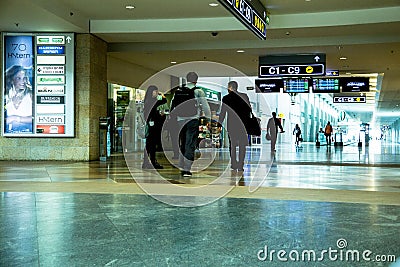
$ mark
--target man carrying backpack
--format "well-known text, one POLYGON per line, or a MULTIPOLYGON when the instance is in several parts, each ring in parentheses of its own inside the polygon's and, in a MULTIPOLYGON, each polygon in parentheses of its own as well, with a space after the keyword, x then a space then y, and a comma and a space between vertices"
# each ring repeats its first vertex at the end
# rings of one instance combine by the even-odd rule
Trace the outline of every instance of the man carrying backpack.
POLYGON ((204 116, 210 118, 211 114, 209 104, 205 98, 205 94, 203 90, 196 87, 198 76, 195 72, 189 72, 186 77, 187 84, 177 89, 171 103, 171 115, 177 118, 179 132, 178 130, 175 134, 179 134, 179 146, 180 150, 179 159, 179 167, 181 170, 181 175, 184 177, 192 177, 191 169, 194 159, 198 136, 199 128, 199 118, 202 114, 200 113, 204 112, 204 116))

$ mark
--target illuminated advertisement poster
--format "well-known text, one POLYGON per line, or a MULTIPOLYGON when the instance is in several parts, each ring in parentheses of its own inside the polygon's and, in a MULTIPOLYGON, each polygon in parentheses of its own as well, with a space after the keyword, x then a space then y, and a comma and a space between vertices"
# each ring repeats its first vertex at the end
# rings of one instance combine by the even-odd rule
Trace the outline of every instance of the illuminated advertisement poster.
POLYGON ((2 82, 3 94, 3 110, 2 135, 8 137, 73 137, 75 128, 74 121, 74 48, 74 33, 68 33, 43 34, 37 33, 3 33, 3 68, 5 72, 2 82))
POLYGON ((4 41, 4 93, 3 101, 4 107, 4 133, 15 134, 33 134, 33 124, 34 104, 33 106, 34 92, 33 67, 34 63, 33 44, 33 36, 5 36, 4 41))

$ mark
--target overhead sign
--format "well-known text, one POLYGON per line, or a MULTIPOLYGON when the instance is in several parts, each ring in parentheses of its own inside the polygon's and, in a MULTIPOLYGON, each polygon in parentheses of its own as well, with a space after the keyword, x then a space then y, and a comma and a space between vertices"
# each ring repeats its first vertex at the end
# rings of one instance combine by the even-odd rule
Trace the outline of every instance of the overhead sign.
POLYGON ((325 68, 323 64, 308 64, 306 65, 270 65, 260 66, 259 73, 259 77, 268 77, 301 76, 320 76, 325 74, 325 68))
POLYGON ((256 79, 255 81, 256 91, 257 93, 261 92, 262 93, 280 93, 281 89, 285 88, 284 87, 284 80, 282 79, 256 79))
POLYGON ((326 62, 326 54, 291 54, 287 55, 268 55, 259 57, 259 78, 268 77, 274 77, 297 76, 324 76, 326 68, 325 66, 326 62))
POLYGON ((73 33, 2 33, 3 69, 2 82, 3 86, 2 101, 2 135, 9 137, 73 137, 75 129, 74 108, 74 87, 75 49, 73 33))
POLYGON ((364 96, 334 96, 333 101, 333 103, 366 103, 366 97, 364 96))
POLYGON ((327 70, 326 72, 326 76, 339 76, 339 70, 327 70))
POLYGON ((316 93, 339 93, 340 91, 339 82, 339 78, 314 78, 313 81, 313 92, 316 93))
POLYGON ((276 65, 297 64, 314 64, 318 63, 323 64, 325 65, 326 61, 326 54, 321 53, 317 53, 313 54, 284 54, 259 56, 259 64, 262 65, 276 65))
POLYGON ((266 30, 267 12, 263 4, 257 0, 218 0, 222 4, 237 18, 249 29, 261 39, 266 41, 266 30))
POLYGON ((284 87, 283 92, 286 93, 309 93, 310 89, 311 87, 312 89, 312 79, 308 78, 293 78, 289 79, 285 79, 284 82, 284 87))
POLYGON ((367 77, 341 77, 340 79, 340 83, 341 91, 344 92, 368 92, 369 90, 369 78, 367 77))

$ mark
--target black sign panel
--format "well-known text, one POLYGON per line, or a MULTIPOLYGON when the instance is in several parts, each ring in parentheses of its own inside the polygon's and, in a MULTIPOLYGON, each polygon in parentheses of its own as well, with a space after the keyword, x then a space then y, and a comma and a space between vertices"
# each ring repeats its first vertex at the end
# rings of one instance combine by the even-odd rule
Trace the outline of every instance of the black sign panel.
POLYGON ((267 93, 280 93, 281 88, 284 88, 284 80, 280 79, 257 79, 255 80, 256 92, 267 93))
POLYGON ((222 4, 236 17, 249 29, 261 39, 266 41, 266 17, 267 13, 265 7, 257 0, 218 0, 222 4))
POLYGON ((308 78, 292 78, 290 79, 285 79, 284 82, 284 88, 283 92, 286 93, 309 93, 310 87, 312 87, 312 79, 308 78))
POLYGON ((272 77, 293 76, 320 76, 325 74, 325 66, 322 64, 308 64, 306 65, 266 65, 260 66, 259 73, 259 77, 272 77))
POLYGON ((40 104, 65 104, 65 100, 64 96, 37 96, 37 103, 40 104))
POLYGON ((339 82, 339 78, 316 78, 318 79, 313 79, 313 92, 316 93, 339 93, 340 91, 339 82))
POLYGON ((318 53, 314 54, 294 54, 272 55, 267 55, 259 57, 259 65, 282 65, 291 64, 295 65, 298 64, 314 64, 319 63, 325 65, 326 61, 326 54, 318 53))
POLYGON ((344 92, 368 92, 369 90, 369 78, 367 77, 341 77, 340 79, 340 83, 341 91, 344 92))
POLYGON ((303 76, 324 76, 326 69, 326 55, 319 53, 317 54, 295 54, 273 55, 268 55, 259 57, 259 78, 266 77, 303 76))
POLYGON ((333 101, 333 103, 366 103, 366 97, 364 96, 334 96, 333 101))

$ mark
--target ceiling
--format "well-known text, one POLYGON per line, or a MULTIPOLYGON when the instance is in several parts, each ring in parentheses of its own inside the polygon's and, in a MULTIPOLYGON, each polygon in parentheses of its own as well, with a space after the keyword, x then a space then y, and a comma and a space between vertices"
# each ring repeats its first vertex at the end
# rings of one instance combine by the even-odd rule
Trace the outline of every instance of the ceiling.
POLYGON ((371 88, 372 92, 367 94, 368 104, 341 104, 335 106, 364 122, 380 124, 391 124, 400 118, 400 0, 310 0, 260 0, 270 13, 270 24, 267 28, 267 41, 260 40, 242 25, 221 5, 212 8, 208 4, 217 0, 45 0, 0 0, 0 30, 12 32, 35 32, 39 31, 92 33, 108 43, 109 56, 131 63, 156 72, 170 66, 172 61, 179 63, 201 60, 214 61, 232 66, 249 76, 257 76, 259 56, 273 54, 325 53, 327 69, 339 70, 341 75, 364 75, 371 76, 373 81, 377 80, 376 87, 371 88), (129 10, 124 7, 129 4, 136 8, 129 10), (244 50, 244 53, 236 53, 238 49, 244 50), (343 55, 348 60, 339 60, 343 55), (212 32, 218 33, 215 37, 212 32))

